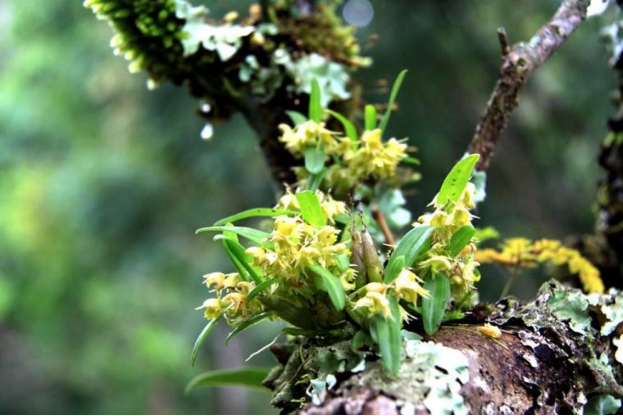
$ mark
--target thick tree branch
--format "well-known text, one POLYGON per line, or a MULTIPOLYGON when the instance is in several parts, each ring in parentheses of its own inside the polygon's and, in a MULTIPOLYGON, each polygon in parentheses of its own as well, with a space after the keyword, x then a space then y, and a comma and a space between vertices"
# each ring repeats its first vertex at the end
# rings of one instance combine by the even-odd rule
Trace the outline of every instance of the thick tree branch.
POLYGON ((485 112, 477 127, 468 151, 472 153, 479 153, 481 157, 477 169, 483 171, 487 169, 501 135, 507 126, 511 115, 519 103, 519 96, 531 73, 545 63, 562 45, 565 41, 580 25, 586 18, 586 13, 590 0, 565 0, 551 20, 544 25, 532 38, 528 43, 518 43, 509 49, 505 31, 499 30, 499 36, 503 54, 503 61, 499 78, 487 104, 485 112))

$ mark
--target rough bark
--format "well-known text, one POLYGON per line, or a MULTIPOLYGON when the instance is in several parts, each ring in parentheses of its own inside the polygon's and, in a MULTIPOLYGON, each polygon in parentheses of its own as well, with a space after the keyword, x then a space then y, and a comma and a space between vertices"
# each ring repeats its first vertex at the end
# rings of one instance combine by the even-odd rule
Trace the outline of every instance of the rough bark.
MULTIPOLYGON (((467 358, 469 379, 461 384, 460 391, 453 393, 448 389, 448 395, 457 394, 468 414, 564 414, 581 412, 590 394, 609 394, 620 398, 623 393, 621 364, 615 360, 612 339, 618 336, 616 330, 607 336, 598 331, 606 326, 602 310, 615 304, 612 296, 603 296, 597 305, 589 307, 587 303, 575 302, 588 299, 577 290, 565 288, 558 283, 552 282, 544 285, 535 301, 523 305, 512 299, 500 300, 492 314, 486 317, 481 313, 474 313, 462 321, 446 324, 435 336, 423 339, 459 352, 467 358), (499 326, 503 332, 498 339, 479 333, 479 324, 489 322, 499 326), (607 362, 598 360, 600 356, 609 357, 607 362)), ((417 369, 426 353, 416 350, 411 357, 405 356, 402 369, 397 378, 390 377, 381 370, 373 355, 368 355, 365 371, 336 373, 337 383, 320 405, 308 404, 300 410, 299 414, 393 414, 408 413, 423 414, 434 413, 426 399, 434 383, 417 369)), ((305 378, 306 372, 318 374, 317 370, 305 360, 308 343, 293 349, 276 348, 278 359, 284 366, 277 375, 286 375, 290 386, 305 378)), ((274 376, 266 383, 277 392, 274 403, 287 413, 296 409, 285 399, 294 398, 283 394, 282 378, 274 376)), ((303 394, 303 388, 288 390, 291 395, 303 394)), ((418 327, 408 328, 417 331, 418 327)))
POLYGON ((520 94, 532 72, 541 66, 562 46, 565 41, 580 25, 586 18, 586 13, 590 0, 565 0, 555 14, 532 38, 528 43, 521 42, 510 48, 504 30, 499 32, 503 58, 500 75, 488 102, 483 116, 478 124, 468 151, 470 153, 479 153, 481 157, 478 164, 477 169, 484 172, 488 167, 498 142, 507 126, 511 115, 519 104, 520 94))

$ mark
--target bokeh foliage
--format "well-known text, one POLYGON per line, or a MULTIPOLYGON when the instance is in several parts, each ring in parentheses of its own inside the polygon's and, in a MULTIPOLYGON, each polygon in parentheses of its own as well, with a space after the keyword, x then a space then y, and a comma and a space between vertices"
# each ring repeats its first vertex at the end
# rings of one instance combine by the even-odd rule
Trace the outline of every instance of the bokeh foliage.
MULTIPOLYGON (((227 263, 215 243, 193 234, 194 229, 246 208, 273 204, 275 194, 252 132, 239 117, 216 127, 215 138, 208 143, 199 139, 202 121, 192 113, 197 104, 180 89, 165 85, 155 92, 147 92, 144 76, 130 76, 123 60, 113 56, 108 45, 111 31, 74 0, 37 2, 0 0, 0 265, 0 412, 107 413, 169 412, 173 413, 268 412, 267 399, 236 392, 226 396, 210 390, 183 397, 183 385, 200 370, 189 366, 191 344, 203 323, 201 314, 192 310, 205 298, 200 276, 209 270, 224 269, 227 263)), ((364 50, 370 35, 377 33, 382 37, 367 53, 374 58, 374 66, 357 74, 369 102, 384 102, 387 94, 378 87, 377 79, 392 79, 403 68, 410 69, 389 132, 419 147, 423 178, 410 195, 410 208, 421 213, 454 161, 463 154, 498 72, 499 50, 494 29, 504 24, 512 40, 527 39, 554 10, 558 1, 522 0, 516 4, 496 1, 398 1, 376 2, 376 18, 358 33, 364 50)), ((507 236, 555 237, 591 231, 594 219, 592 208, 599 171, 595 162, 609 112, 608 91, 615 85, 598 34, 600 20, 590 20, 532 80, 490 170, 489 198, 477 215, 507 236)), ((237 366, 251 353, 271 340, 272 331, 250 331, 224 348, 216 343, 205 349, 197 365, 201 370, 237 366)), ((499 270, 483 268, 483 296, 496 298, 503 284, 499 270)), ((517 285, 519 294, 531 295, 539 282, 527 278, 517 285)), ((230 6, 222 1, 204 1, 218 17, 230 6)), ((270 365, 266 354, 253 364, 270 365)), ((242 10, 249 1, 235 3, 242 10)))

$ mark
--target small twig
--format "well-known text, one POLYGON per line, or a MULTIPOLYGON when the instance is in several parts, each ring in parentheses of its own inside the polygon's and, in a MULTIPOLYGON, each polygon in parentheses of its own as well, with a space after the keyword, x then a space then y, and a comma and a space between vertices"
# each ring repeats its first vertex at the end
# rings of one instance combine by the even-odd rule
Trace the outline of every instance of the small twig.
POLYGON ((544 64, 562 45, 566 40, 580 25, 586 19, 587 11, 590 0, 564 0, 554 16, 536 33, 528 43, 519 43, 510 48, 508 42, 508 38, 504 29, 498 29, 498 37, 502 47, 503 61, 499 78, 487 104, 485 111, 477 127, 468 151, 470 153, 477 153, 481 155, 476 169, 483 171, 487 169, 501 135, 506 128, 511 115, 519 103, 519 95, 532 72, 544 64))
POLYGON ((383 232, 386 241, 386 245, 395 246, 395 241, 393 235, 386 222, 385 217, 382 211, 378 209, 372 210, 372 213, 374 218, 383 232))
POLYGON ((497 31, 502 53, 502 56, 505 57, 510 53, 511 49, 509 43, 508 36, 505 28, 504 27, 500 27, 497 31))

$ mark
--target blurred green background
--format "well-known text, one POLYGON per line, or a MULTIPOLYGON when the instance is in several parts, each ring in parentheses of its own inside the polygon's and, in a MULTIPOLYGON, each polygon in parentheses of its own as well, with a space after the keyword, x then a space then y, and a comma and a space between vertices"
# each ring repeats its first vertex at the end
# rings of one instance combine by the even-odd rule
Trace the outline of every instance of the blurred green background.
MULTIPOLYGON (((204 123, 193 114, 197 104, 182 89, 166 86, 148 93, 145 75, 130 76, 124 63, 108 46, 112 31, 75 0, 0 0, 0 413, 269 413, 268 395, 237 390, 201 390, 184 397, 185 382, 203 370, 241 366, 248 355, 272 340, 278 329, 261 326, 242 335, 225 348, 221 341, 228 328, 220 327, 193 369, 189 363, 190 348, 205 322, 195 309, 207 295, 200 276, 209 271, 230 269, 218 245, 205 236, 195 236, 194 229, 251 206, 271 206, 275 196, 268 171, 258 151, 254 135, 239 117, 218 126, 211 142, 198 138, 204 123)), ((511 3, 494 0, 376 0, 374 21, 358 32, 363 46, 372 33, 381 38, 366 54, 374 58, 375 66, 356 75, 371 102, 385 102, 376 85, 379 78, 392 80, 403 67, 410 71, 400 97, 400 110, 392 119, 390 133, 420 147, 423 181, 410 191, 410 207, 417 218, 452 165, 463 154, 498 73, 499 57, 496 28, 506 25, 511 41, 525 40, 555 11, 558 0, 517 0, 511 3)), ((615 84, 598 31, 605 22, 592 18, 532 80, 490 169, 489 198, 479 211, 480 225, 493 225, 506 236, 559 237, 590 231, 594 223, 593 202, 600 171, 595 162, 609 110, 608 94, 615 84)), ((481 286, 484 299, 495 299, 504 282, 496 269, 485 269, 481 286)), ((216 16, 234 6, 249 5, 248 1, 204 1, 216 16)), ((516 286, 516 294, 530 296, 540 280, 526 277, 516 286)), ((267 352, 250 363, 256 366, 273 365, 267 352)))

